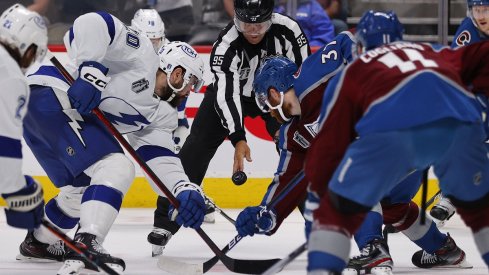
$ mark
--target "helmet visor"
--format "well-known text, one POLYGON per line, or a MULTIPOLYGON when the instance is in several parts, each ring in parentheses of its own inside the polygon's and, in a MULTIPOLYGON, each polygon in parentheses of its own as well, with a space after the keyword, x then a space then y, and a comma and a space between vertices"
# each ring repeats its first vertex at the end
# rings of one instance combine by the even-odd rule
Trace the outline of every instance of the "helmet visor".
POLYGON ((190 79, 189 85, 190 83, 191 87, 191 91, 196 92, 194 93, 199 93, 202 88, 204 84, 204 80, 203 79, 199 79, 193 75, 192 75, 190 79))
POLYGON ((272 106, 268 99, 268 93, 255 93, 255 100, 258 106, 262 111, 263 112, 270 112, 270 110, 276 110, 282 107, 284 99, 284 95, 281 91, 280 93, 280 102, 276 106, 272 106))
POLYGON ((266 33, 270 28, 272 24, 271 19, 258 23, 246 23, 242 21, 235 17, 234 18, 234 23, 238 31, 244 34, 251 35, 262 35, 266 33))

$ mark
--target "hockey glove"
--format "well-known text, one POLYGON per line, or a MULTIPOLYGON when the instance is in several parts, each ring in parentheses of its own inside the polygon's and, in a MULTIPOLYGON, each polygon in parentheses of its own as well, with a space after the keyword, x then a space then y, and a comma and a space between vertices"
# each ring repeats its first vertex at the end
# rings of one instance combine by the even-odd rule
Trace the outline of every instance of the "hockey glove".
POLYGON ((173 137, 175 145, 175 153, 177 153, 178 154, 181 148, 185 142, 189 134, 189 126, 187 118, 182 118, 184 119, 178 119, 178 126, 173 133, 173 137))
POLYGON ((30 176, 25 176, 26 184, 22 189, 16 192, 7 194, 2 194, 2 196, 5 200, 8 208, 5 209, 7 224, 14 227, 32 230, 40 226, 44 213, 44 204, 42 187, 30 176))
POLYGON ((267 211, 264 206, 257 206, 255 207, 248 207, 243 210, 238 216, 236 220, 236 225, 235 225, 239 235, 243 237, 248 235, 252 237, 255 233, 260 234, 266 234, 272 230, 273 230, 276 225, 276 215, 273 210, 267 211))
POLYGON ((174 188, 172 193, 173 193, 180 204, 178 209, 175 209, 173 205, 170 205, 168 214, 171 220, 182 226, 186 227, 190 227, 196 229, 200 227, 203 221, 206 212, 206 208, 203 193, 200 187, 195 184, 188 182, 182 182, 177 184, 174 188))
POLYGON ((80 114, 86 115, 99 105, 101 98, 101 93, 105 88, 111 77, 107 77, 108 69, 98 62, 89 61, 81 64, 79 68, 79 76, 68 90, 68 94, 73 107, 77 109, 80 114))
POLYGON ((319 207, 320 199, 315 192, 311 192, 309 191, 307 195, 307 198, 305 204, 305 209, 303 215, 303 216, 305 220, 305 234, 307 241, 309 238, 309 236, 311 232, 313 220, 313 212, 319 207))

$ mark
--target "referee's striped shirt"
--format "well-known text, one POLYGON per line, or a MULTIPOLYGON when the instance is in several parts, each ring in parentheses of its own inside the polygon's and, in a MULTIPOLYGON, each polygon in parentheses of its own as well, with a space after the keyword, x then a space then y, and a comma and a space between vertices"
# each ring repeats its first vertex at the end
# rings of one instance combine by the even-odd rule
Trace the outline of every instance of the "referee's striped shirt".
POLYGON ((253 97, 252 85, 256 69, 260 66, 261 61, 264 57, 277 55, 286 56, 300 66, 305 58, 310 54, 310 49, 305 35, 296 21, 286 16, 276 13, 272 13, 272 25, 261 42, 255 45, 249 43, 237 30, 232 22, 223 29, 213 47, 210 57, 211 70, 214 78, 212 84, 209 88, 217 90, 217 99, 215 105, 224 127, 229 130, 229 138, 234 146, 239 140, 246 140, 243 124, 243 115, 240 96, 253 97))

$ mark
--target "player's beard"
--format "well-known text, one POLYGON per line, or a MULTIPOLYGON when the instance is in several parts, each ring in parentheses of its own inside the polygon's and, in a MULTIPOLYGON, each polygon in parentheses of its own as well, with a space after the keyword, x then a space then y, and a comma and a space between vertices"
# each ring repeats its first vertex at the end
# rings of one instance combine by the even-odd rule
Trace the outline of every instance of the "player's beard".
POLYGON ((176 92, 168 86, 167 85, 164 89, 164 94, 169 96, 165 98, 169 98, 173 93, 176 93, 174 97, 169 103, 171 106, 176 108, 177 107, 182 103, 185 98, 185 96, 180 95, 179 92, 176 92))

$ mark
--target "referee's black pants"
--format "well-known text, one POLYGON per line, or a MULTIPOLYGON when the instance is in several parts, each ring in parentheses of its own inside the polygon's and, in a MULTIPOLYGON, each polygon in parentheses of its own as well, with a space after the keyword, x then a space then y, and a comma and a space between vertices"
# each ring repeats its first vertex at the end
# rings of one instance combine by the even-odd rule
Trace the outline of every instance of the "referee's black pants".
MULTIPOLYGON (((230 132, 223 126, 220 117, 215 109, 216 93, 211 84, 207 90, 192 124, 189 135, 180 151, 179 155, 185 172, 191 182, 200 186, 210 163, 218 148, 223 142, 230 132)), ((241 96, 243 119, 247 116, 253 118, 259 116, 263 118, 266 124, 267 131, 272 138, 281 126, 269 113, 263 113, 256 104, 254 98, 241 96)), ((174 234, 178 231, 179 227, 175 222, 171 221, 168 216, 168 208, 170 204, 167 198, 162 197, 158 197, 154 220, 154 226, 168 230, 174 234)))

